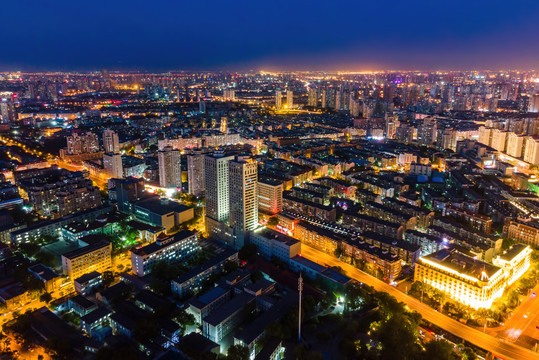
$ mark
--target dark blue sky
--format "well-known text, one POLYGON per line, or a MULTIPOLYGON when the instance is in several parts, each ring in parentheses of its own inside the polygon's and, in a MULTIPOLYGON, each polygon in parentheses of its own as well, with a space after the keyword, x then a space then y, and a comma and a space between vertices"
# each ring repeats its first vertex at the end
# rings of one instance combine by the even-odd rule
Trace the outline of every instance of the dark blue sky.
POLYGON ((93 70, 98 69, 183 70, 338 69, 348 70, 377 69, 433 69, 508 68, 539 69, 539 1, 429 0, 370 1, 352 0, 241 0, 216 1, 148 0, 89 0, 14 0, 2 2, 0 28, 0 70, 93 70))

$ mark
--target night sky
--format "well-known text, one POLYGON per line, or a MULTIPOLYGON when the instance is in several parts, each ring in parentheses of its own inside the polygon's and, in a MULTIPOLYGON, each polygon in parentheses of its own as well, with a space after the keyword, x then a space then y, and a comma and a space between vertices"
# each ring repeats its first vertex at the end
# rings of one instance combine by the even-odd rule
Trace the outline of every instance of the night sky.
POLYGON ((231 0, 227 1, 125 0, 13 0, 2 1, 0 23, 0 70, 97 70, 101 69, 165 71, 172 70, 336 70, 359 70, 382 69, 413 70, 504 68, 539 69, 539 1, 516 0, 512 1, 483 0, 451 1, 432 0, 428 1, 292 0, 231 0))

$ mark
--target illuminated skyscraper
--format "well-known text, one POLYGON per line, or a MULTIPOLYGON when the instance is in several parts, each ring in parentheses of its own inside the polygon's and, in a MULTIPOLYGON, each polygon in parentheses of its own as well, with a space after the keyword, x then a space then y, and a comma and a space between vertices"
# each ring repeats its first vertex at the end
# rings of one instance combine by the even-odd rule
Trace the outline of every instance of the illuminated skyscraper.
POLYGON ((103 147, 105 152, 108 153, 118 153, 120 150, 119 139, 118 135, 115 131, 108 129, 106 129, 103 133, 103 147))
POLYGON ((228 162, 233 159, 233 156, 226 156, 221 152, 217 152, 212 155, 207 155, 204 160, 206 208, 206 216, 216 221, 220 222, 228 220, 229 214, 229 169, 228 162))
POLYGON ((103 154, 103 164, 104 170, 109 177, 116 178, 123 178, 123 170, 122 157, 120 154, 108 153, 103 154))
POLYGON ((293 107, 293 91, 291 90, 287 90, 286 94, 287 104, 287 108, 290 109, 293 107))
POLYGON ((310 87, 308 91, 308 105, 312 107, 317 107, 318 103, 318 90, 315 88, 310 87))
POLYGON ((256 229, 258 222, 258 203, 257 192, 258 170, 256 160, 252 159, 247 156, 237 156, 235 159, 229 162, 229 181, 230 203, 230 226, 239 232, 244 232, 256 229))
POLYGON ((222 118, 221 116, 220 131, 223 133, 227 133, 227 118, 228 117, 224 116, 222 118))
POLYGON ((280 110, 282 106, 282 94, 280 89, 277 89, 275 92, 275 108, 276 110, 280 110))

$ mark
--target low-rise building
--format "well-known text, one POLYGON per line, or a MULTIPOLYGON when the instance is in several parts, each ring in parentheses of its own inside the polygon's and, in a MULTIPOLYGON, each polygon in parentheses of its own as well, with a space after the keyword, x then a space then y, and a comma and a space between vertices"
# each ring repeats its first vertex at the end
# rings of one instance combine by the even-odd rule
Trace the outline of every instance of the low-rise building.
POLYGON ((64 274, 68 275, 70 279, 74 280, 85 274, 95 271, 100 272, 108 271, 111 267, 111 261, 112 247, 111 243, 105 240, 99 240, 101 241, 94 242, 81 248, 71 251, 62 255, 62 265, 64 274))
POLYGON ((139 201, 134 204, 134 212, 136 217, 141 221, 157 226, 163 227, 168 232, 183 223, 193 219, 194 217, 194 209, 176 202, 163 198, 154 197, 149 199, 139 201))
POLYGON ((143 247, 131 250, 131 260, 133 272, 137 275, 142 277, 150 272, 152 266, 158 261, 174 262, 191 256, 196 250, 198 246, 198 238, 195 232, 187 230, 183 230, 173 235, 159 235, 157 241, 143 247))
POLYGON ((226 263, 230 261, 230 262, 238 263, 238 250, 227 248, 205 263, 187 272, 176 279, 171 281, 171 286, 172 292, 178 294, 178 296, 183 297, 190 294, 195 294, 200 291, 204 282, 212 275, 222 272, 226 263))
POLYGON ((102 274, 96 271, 93 271, 75 279, 74 282, 75 291, 80 295, 87 296, 102 285, 102 274))
POLYGON ((273 257, 277 258, 286 263, 288 263, 291 258, 297 255, 301 252, 301 242, 289 236, 268 228, 263 229, 252 232, 250 236, 250 242, 257 246, 259 253, 266 258, 270 259, 273 257))
POLYGON ((61 280, 59 275, 55 271, 48 267, 41 264, 35 264, 37 265, 29 266, 28 270, 34 277, 42 282, 44 286, 45 292, 51 293, 55 291, 59 288, 61 280))

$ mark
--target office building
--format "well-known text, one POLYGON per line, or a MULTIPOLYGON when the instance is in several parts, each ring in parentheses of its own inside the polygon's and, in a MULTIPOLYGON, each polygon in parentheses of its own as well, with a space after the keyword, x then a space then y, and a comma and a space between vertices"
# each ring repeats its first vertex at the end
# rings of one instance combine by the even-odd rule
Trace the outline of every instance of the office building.
POLYGON ((259 253, 264 257, 271 260, 274 257, 286 263, 290 263, 290 259, 301 253, 301 242, 289 236, 268 228, 263 228, 265 229, 255 231, 250 234, 249 242, 257 246, 259 253))
POLYGON ((118 134, 114 131, 109 129, 105 129, 103 133, 103 146, 105 153, 119 153, 120 151, 120 146, 118 134))
POLYGON ((133 271, 136 275, 141 277, 149 273, 153 265, 159 261, 165 261, 169 263, 176 262, 185 259, 194 254, 198 247, 198 240, 196 231, 183 230, 173 235, 168 235, 162 234, 158 236, 157 241, 143 247, 131 250, 131 262, 133 271))
POLYGON ((204 161, 204 174, 206 201, 206 216, 214 220, 219 222, 228 220, 229 214, 229 161, 233 159, 233 156, 226 156, 221 152, 217 152, 212 155, 205 156, 204 161))
MULTIPOLYGON (((77 279, 83 275, 96 271, 101 273, 111 269, 111 258, 112 246, 110 242, 103 239, 94 242, 93 239, 89 244, 78 249, 64 254, 62 256, 62 266, 64 274, 69 276, 71 280, 77 279)), ((81 238, 80 242, 84 244, 86 239, 85 238, 81 238)))
POLYGON ((103 156, 103 168, 105 172, 108 177, 117 178, 123 178, 124 176, 122 158, 121 154, 109 153, 105 153, 103 156))
POLYGON ((258 210, 263 213, 272 215, 281 212, 283 208, 283 184, 280 182, 268 180, 259 180, 257 185, 258 199, 258 210))
POLYGON ((175 150, 171 147, 167 146, 163 150, 159 151, 158 155, 159 171, 159 183, 161 187, 166 188, 170 187, 173 188, 181 188, 182 183, 181 180, 181 171, 180 152, 179 150, 175 150))
POLYGON ((258 221, 258 203, 257 194, 258 168, 256 160, 250 158, 246 156, 237 156, 229 162, 229 185, 230 203, 229 207, 230 213, 230 226, 240 233, 253 230, 257 227, 258 221))
POLYGON ((151 198, 138 201, 134 203, 133 207, 136 218, 141 221, 152 225, 164 228, 166 232, 169 232, 183 223, 194 218, 194 210, 193 208, 165 198, 151 197, 151 198))
POLYGON ((128 177, 124 179, 119 179, 113 178, 109 180, 108 184, 109 198, 117 203, 118 210, 125 213, 133 213, 133 203, 141 199, 144 192, 144 180, 141 178, 128 177))

